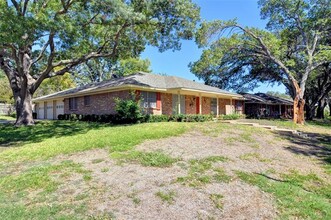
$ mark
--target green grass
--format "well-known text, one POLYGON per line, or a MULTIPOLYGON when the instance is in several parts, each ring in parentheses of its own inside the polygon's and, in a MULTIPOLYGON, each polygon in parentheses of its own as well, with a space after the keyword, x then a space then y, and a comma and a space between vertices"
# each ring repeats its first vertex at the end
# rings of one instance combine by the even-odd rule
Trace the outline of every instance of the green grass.
POLYGON ((210 199, 214 204, 216 208, 222 210, 223 208, 223 197, 224 199, 223 195, 219 194, 211 194, 209 198, 210 198, 210 199))
POLYGON ((177 178, 177 182, 193 187, 200 187, 213 181, 220 182, 229 182, 231 179, 231 177, 227 175, 223 169, 219 167, 214 167, 214 163, 219 162, 225 162, 229 160, 225 157, 221 156, 213 156, 209 157, 197 160, 190 160, 189 162, 188 175, 186 176, 177 178))
POLYGON ((126 162, 135 162, 139 163, 144 166, 161 167, 168 167, 172 165, 179 160, 177 158, 173 158, 159 151, 153 152, 147 152, 133 151, 129 151, 127 152, 115 152, 110 155, 114 159, 118 159, 121 163, 126 162))
POLYGON ((157 139, 181 134, 188 130, 189 125, 185 123, 159 123, 141 124, 126 126, 114 126, 90 123, 80 122, 52 121, 37 124, 36 126, 15 128, 11 125, 0 125, 0 145, 12 145, 21 147, 13 148, 0 152, 0 161, 4 163, 37 160, 42 159, 44 160, 60 154, 66 154, 98 148, 108 148, 111 152, 120 151, 127 151, 132 149, 136 145, 147 139, 157 139))
POLYGON ((17 119, 12 117, 11 116, 1 115, 0 115, 0 121, 14 121, 17 119))
POLYGON ((18 173, 10 175, 2 175, 0 178, 0 219, 47 219, 51 216, 56 219, 81 219, 87 211, 85 206, 79 206, 72 204, 58 204, 56 201, 57 196, 54 196, 55 192, 61 184, 65 183, 67 178, 75 173, 80 174, 84 177, 85 175, 89 175, 89 171, 82 168, 82 166, 71 161, 64 161, 59 164, 44 164, 32 167, 18 173), (31 192, 34 197, 28 199, 31 192), (46 204, 51 202, 51 205, 46 204), (23 201, 30 201, 27 203, 23 201), (69 214, 73 212, 76 214, 69 214))
POLYGON ((89 172, 82 168, 80 164, 73 163, 72 161, 64 161, 57 165, 51 165, 49 164, 38 166, 33 167, 21 173, 14 175, 6 175, 0 176, 0 192, 22 193, 27 190, 38 190, 42 189, 48 192, 51 192, 57 189, 57 186, 61 183, 51 177, 58 174, 67 172, 72 173, 77 172, 75 173, 80 173, 85 174, 89 172))
POLYGON ((242 160, 246 160, 251 161, 255 159, 261 162, 271 162, 271 160, 266 158, 264 158, 258 153, 245 153, 247 154, 243 154, 238 157, 242 160))
POLYGON ((163 202, 167 202, 168 204, 172 204, 175 200, 176 193, 175 191, 171 191, 167 192, 158 191, 155 195, 160 198, 163 202))
POLYGON ((257 186, 266 192, 270 193, 274 196, 276 201, 280 219, 331 219, 331 206, 329 193, 322 192, 325 190, 329 190, 331 185, 320 185, 321 181, 313 174, 307 175, 302 175, 295 173, 284 175, 284 179, 279 181, 270 180, 266 176, 238 171, 237 174, 239 178, 248 183, 257 186), (318 183, 313 184, 315 180, 320 182, 318 183), (310 186, 310 188, 306 188, 306 186, 310 186))

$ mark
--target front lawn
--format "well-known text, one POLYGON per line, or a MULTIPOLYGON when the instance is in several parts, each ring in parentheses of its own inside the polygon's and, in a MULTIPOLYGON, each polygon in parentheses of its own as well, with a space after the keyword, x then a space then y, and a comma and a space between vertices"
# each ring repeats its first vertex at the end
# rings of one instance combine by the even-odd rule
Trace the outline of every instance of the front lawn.
MULTIPOLYGON (((265 129, 248 126, 210 122, 202 123, 151 123, 122 126, 113 126, 105 124, 63 121, 41 121, 36 126, 15 128, 11 125, 0 125, 0 219, 132 219, 235 219, 243 216, 247 219, 331 219, 331 163, 330 146, 318 137, 307 139, 297 136, 288 136, 265 129)), ((310 129, 324 131, 323 126, 310 124, 310 129)), ((320 134, 325 138, 331 138, 327 131, 320 134)), ((275 122, 279 125, 284 122, 275 122)))

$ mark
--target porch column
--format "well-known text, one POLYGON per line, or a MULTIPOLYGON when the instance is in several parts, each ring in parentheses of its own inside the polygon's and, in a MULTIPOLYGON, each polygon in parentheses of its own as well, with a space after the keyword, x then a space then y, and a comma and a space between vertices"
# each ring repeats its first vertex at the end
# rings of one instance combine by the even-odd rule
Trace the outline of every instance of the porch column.
POLYGON ((178 91, 178 114, 181 114, 181 110, 180 101, 180 91, 178 91))
POLYGON ((217 101, 217 109, 216 114, 218 118, 219 115, 219 99, 220 98, 216 97, 217 101))
POLYGON ((202 114, 202 97, 200 93, 199 95, 199 101, 200 99, 199 104, 199 114, 202 114))
POLYGON ((282 114, 281 111, 281 103, 279 106, 279 114, 281 115, 282 114))
POLYGON ((230 98, 230 104, 231 110, 231 114, 233 114, 233 105, 232 98, 230 98))

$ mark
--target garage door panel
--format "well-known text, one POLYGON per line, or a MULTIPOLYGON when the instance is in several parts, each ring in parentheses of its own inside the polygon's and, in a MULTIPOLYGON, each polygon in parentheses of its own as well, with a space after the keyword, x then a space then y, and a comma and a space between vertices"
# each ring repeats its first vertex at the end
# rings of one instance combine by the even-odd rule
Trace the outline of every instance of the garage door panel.
POLYGON ((37 117, 39 119, 44 119, 44 103, 39 103, 37 117))
POLYGON ((47 119, 53 119, 53 104, 51 103, 47 103, 47 119))

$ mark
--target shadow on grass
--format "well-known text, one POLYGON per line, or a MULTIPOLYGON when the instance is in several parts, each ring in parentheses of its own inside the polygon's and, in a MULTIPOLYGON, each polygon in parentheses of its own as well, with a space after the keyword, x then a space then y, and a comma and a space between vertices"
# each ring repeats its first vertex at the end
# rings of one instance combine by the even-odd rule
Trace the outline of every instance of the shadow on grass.
POLYGON ((16 127, 11 124, 0 124, 0 148, 14 147, 18 147, 30 143, 37 143, 49 138, 53 138, 85 133, 92 129, 98 129, 109 125, 108 124, 90 123, 81 122, 63 121, 41 121, 37 122, 35 126, 20 127, 16 127))
POLYGON ((293 153, 306 156, 314 157, 322 161, 327 164, 331 167, 331 135, 318 133, 306 132, 301 136, 297 135, 287 132, 274 132, 282 138, 284 138, 284 137, 290 141, 294 144, 284 149, 288 150, 293 153))

